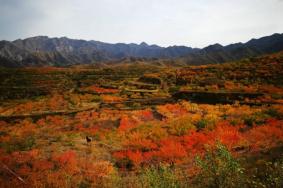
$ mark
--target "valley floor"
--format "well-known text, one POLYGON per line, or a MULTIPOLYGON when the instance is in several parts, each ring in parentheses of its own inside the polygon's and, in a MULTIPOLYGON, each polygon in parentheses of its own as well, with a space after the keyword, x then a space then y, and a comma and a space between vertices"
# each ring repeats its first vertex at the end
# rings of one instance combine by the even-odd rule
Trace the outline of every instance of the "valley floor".
POLYGON ((137 65, 124 65, 104 67, 79 66, 67 68, 48 67, 44 68, 0 69, 0 100, 0 187, 78 187, 82 188, 93 187, 283 187, 283 105, 283 57, 281 53, 220 65, 195 66, 186 68, 149 65, 141 63, 137 65))

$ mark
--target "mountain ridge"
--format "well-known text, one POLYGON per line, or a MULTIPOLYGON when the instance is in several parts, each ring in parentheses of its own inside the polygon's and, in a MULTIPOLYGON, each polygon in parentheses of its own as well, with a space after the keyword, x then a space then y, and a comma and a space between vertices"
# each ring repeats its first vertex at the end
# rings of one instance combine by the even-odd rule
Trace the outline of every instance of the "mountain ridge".
POLYGON ((71 39, 66 37, 54 38, 50 38, 47 36, 37 36, 24 39, 19 39, 11 41, 0 40, 0 66, 11 67, 36 66, 65 66, 77 64, 91 64, 105 61, 121 59, 130 57, 145 58, 176 59, 180 59, 187 64, 199 65, 203 64, 224 63, 224 62, 238 60, 242 58, 247 58, 265 54, 277 52, 283 50, 283 34, 275 33, 275 34, 256 39, 252 39, 245 43, 235 43, 224 46, 217 43, 201 49, 184 46, 176 46, 162 47, 154 44, 149 46, 146 42, 141 42, 140 44, 130 43, 129 44, 123 43, 107 43, 93 40, 71 39))

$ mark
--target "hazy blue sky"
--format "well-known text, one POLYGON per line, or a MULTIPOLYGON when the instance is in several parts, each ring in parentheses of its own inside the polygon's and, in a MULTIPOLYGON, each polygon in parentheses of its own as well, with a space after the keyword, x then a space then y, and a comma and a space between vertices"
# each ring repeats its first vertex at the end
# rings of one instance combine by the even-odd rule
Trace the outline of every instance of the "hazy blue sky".
POLYGON ((217 42, 224 45, 235 42, 244 42, 250 39, 272 34, 276 32, 283 33, 283 0, 0 0, 0 40, 11 40, 39 35, 47 35, 53 37, 60 37, 65 36, 78 39, 91 39, 114 43, 118 42, 137 43, 144 41, 150 44, 157 44, 162 46, 177 45, 185 45, 195 47, 203 47, 217 42))

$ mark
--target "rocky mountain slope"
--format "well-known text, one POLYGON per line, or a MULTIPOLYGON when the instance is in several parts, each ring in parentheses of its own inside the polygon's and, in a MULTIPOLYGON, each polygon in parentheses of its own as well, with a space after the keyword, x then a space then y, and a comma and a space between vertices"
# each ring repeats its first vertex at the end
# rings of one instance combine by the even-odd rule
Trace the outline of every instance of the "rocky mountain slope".
POLYGON ((273 34, 273 35, 257 39, 253 39, 245 43, 238 43, 225 46, 218 44, 211 45, 202 49, 194 48, 183 46, 171 46, 166 48, 155 45, 149 45, 145 43, 137 44, 132 43, 130 44, 121 43, 113 44, 90 40, 92 41, 70 39, 65 37, 59 38, 50 38, 46 36, 40 36, 12 41, 0 41, 0 66, 11 67, 34 66, 65 66, 77 64, 90 64, 103 61, 120 59, 129 57, 152 58, 173 59, 177 58, 188 64, 202 64, 221 63, 264 54, 276 52, 283 50, 283 34, 273 34))

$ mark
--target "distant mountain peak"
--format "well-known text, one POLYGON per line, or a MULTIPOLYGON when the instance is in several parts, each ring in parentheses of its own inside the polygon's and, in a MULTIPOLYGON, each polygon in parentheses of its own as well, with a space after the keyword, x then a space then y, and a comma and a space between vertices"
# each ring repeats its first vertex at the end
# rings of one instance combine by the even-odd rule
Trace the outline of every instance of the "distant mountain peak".
POLYGON ((224 47, 220 44, 218 43, 214 43, 216 44, 210 45, 208 46, 203 49, 203 50, 208 51, 213 51, 222 49, 224 47))
POLYGON ((143 46, 150 46, 145 42, 141 42, 140 45, 143 46))
POLYGON ((23 40, 34 39, 49 39, 49 37, 47 36, 42 36, 44 35, 40 36, 38 36, 30 37, 23 40))

